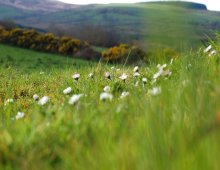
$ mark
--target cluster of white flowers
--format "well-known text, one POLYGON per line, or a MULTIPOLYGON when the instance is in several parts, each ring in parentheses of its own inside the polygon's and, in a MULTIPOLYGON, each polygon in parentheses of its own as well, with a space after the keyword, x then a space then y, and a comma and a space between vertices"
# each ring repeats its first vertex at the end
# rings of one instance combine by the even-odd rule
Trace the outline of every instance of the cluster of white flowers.
MULTIPOLYGON (((142 82, 144 89, 146 84, 151 80, 149 79, 143 75, 145 74, 140 74, 140 70, 138 66, 135 66, 133 70, 133 75, 135 82, 134 82, 136 87, 138 87, 140 81, 141 82, 142 82), (141 77, 139 78, 136 77, 141 77)), ((72 105, 76 105, 80 100, 83 96, 86 96, 86 94, 74 94, 70 97, 69 96, 73 91, 72 87, 67 87, 67 88, 63 90, 63 94, 68 96, 69 98, 68 104, 72 105)), ((171 76, 172 72, 168 71, 170 70, 165 68, 167 68, 167 64, 159 65, 161 64, 157 65, 158 71, 158 72, 153 75, 153 79, 150 84, 154 84, 156 81, 161 75, 166 76, 171 76)), ((102 92, 100 93, 99 98, 102 101, 112 101, 113 99, 113 94, 111 94, 111 91, 113 91, 109 85, 108 85, 104 87, 102 92)), ((38 94, 34 94, 33 96, 33 100, 37 102, 39 106, 43 106, 45 105, 49 102, 50 98, 51 97, 45 96, 44 95, 41 99, 38 94)), ((149 94, 153 96, 159 95, 161 92, 161 87, 159 87, 155 86, 148 90, 148 94, 149 94)), ((122 72, 120 76, 118 76, 118 78, 125 82, 129 77, 133 77, 128 75, 128 73, 122 72)), ((24 112, 19 111, 13 119, 17 119, 16 120, 24 118, 25 116, 24 112)), ((118 99, 123 99, 131 95, 128 91, 123 91, 119 97, 118 99)), ((109 80, 113 81, 115 79, 110 79, 116 75, 111 76, 110 72, 105 72, 104 74, 105 78, 109 79, 109 80)), ((76 81, 78 81, 80 77, 80 73, 76 73, 72 75, 72 78, 76 81)), ((5 105, 9 104, 14 102, 14 99, 10 98, 12 99, 8 99, 5 101, 5 105)), ((88 78, 94 78, 94 73, 92 72, 88 74, 88 78)), ((208 52, 211 48, 210 46, 209 48, 204 51, 208 52)), ((173 62, 173 58, 170 63, 171 65, 173 62)), ((115 70, 114 66, 110 69, 115 70)), ((116 73, 114 74, 118 75, 121 73, 116 73)), ((119 68, 118 71, 120 71, 119 68)))
POLYGON ((155 79, 155 80, 159 78, 161 76, 168 76, 168 77, 172 75, 172 73, 169 69, 165 70, 164 70, 167 66, 167 64, 163 64, 163 65, 158 64, 157 66, 158 70, 158 72, 153 75, 153 79, 155 79))

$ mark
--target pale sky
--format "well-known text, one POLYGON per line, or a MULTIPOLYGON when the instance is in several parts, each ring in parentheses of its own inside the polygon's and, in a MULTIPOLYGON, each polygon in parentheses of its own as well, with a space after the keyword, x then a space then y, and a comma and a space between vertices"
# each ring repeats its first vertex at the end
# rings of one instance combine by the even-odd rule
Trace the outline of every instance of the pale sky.
MULTIPOLYGON (((141 2, 145 2, 150 0, 58 0, 60 1, 68 3, 77 4, 84 4, 82 5, 89 4, 96 4, 100 3, 100 4, 117 3, 128 3, 141 2)), ((206 4, 206 6, 207 6, 209 10, 215 10, 220 11, 220 0, 185 0, 188 1, 196 2, 206 4)))

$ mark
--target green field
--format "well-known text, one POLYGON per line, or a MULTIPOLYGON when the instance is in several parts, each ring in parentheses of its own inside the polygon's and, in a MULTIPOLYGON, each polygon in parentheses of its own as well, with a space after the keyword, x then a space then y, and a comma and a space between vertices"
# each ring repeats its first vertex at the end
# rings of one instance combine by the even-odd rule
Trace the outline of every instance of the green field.
POLYGON ((102 63, 90 63, 83 61, 50 54, 40 53, 12 47, 0 45, 0 169, 78 169, 101 169, 126 169, 185 170, 195 170, 220 169, 220 165, 218 156, 220 151, 220 91, 219 87, 220 79, 219 54, 210 57, 201 50, 197 52, 184 54, 175 59, 172 64, 164 59, 145 66, 140 66, 140 77, 133 78, 133 67, 125 67, 117 64, 113 70, 109 65, 102 63), (160 76, 154 83, 153 76, 158 70, 156 66, 160 64, 168 64, 164 70, 173 72, 170 77, 160 76), (113 96, 112 100, 100 101, 100 95, 106 85, 110 86, 110 92, 113 96), (32 98, 35 93, 41 97, 46 96, 50 98, 49 102, 42 106, 32 98), (84 94, 75 105, 68 104, 70 97, 74 94, 84 94), (129 75, 128 79, 124 82, 118 78, 123 72, 129 75), (62 91, 68 87, 72 87, 72 94, 64 95, 62 91), (82 74, 78 81, 72 79, 73 72, 82 74), (160 87, 161 93, 153 95, 151 88, 160 87), (104 78, 105 71, 109 71, 112 76, 111 80, 104 78), (123 99, 119 99, 123 91, 131 93, 123 99), (15 118, 19 111, 24 113, 24 117, 15 118), (149 80, 146 84, 141 83, 144 76, 149 80), (88 78, 90 72, 94 72, 94 79, 88 78), (13 98, 12 103, 6 101, 13 98))
MULTIPOLYGON (((220 31, 220 25, 219 12, 215 12, 204 10, 200 10, 195 7, 196 3, 182 2, 157 2, 153 3, 122 4, 98 5, 93 5, 83 6, 73 10, 71 10, 49 13, 42 12, 18 11, 13 8, 7 7, 0 7, 0 14, 4 14, 0 18, 8 17, 13 19, 19 23, 28 26, 32 26, 39 28, 47 29, 49 25, 58 26, 71 29, 80 25, 86 25, 86 30, 84 34, 88 34, 90 36, 87 29, 90 25, 94 25, 99 26, 108 31, 118 33, 117 37, 119 37, 121 42, 128 42, 137 44, 147 51, 154 49, 168 47, 180 50, 187 48, 197 48, 207 41, 207 36, 211 36, 214 31, 220 31)), ((76 32, 75 36, 81 38, 76 32)))

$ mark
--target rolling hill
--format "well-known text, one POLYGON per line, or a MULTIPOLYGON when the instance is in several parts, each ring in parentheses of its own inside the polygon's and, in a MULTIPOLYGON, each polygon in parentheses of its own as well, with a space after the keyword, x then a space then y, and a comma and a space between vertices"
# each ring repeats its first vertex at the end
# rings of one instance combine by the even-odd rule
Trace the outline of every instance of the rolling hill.
POLYGON ((102 45, 102 41, 98 42, 93 41, 99 39, 105 35, 97 31, 97 27, 111 34, 111 37, 117 37, 117 41, 137 44, 146 50, 154 48, 169 47, 178 49, 182 49, 186 47, 197 47, 207 41, 207 36, 211 36, 214 31, 220 31, 220 13, 216 12, 208 11, 205 5, 187 2, 152 2, 150 3, 124 4, 94 5, 78 6, 77 8, 61 10, 55 12, 51 11, 28 10, 20 7, 6 4, 0 6, 0 19, 6 18, 10 18, 22 25, 35 27, 51 31, 51 24, 53 29, 55 28, 59 28, 59 32, 68 34, 73 36, 90 42, 100 46, 102 45), (88 27, 91 28, 88 32, 88 27))
POLYGON ((62 10, 72 9, 77 7, 77 5, 71 5, 67 4, 54 0, 10 0, 4 1, 6 0, 0 0, 0 4, 22 9, 26 10, 35 11, 39 11, 52 12, 62 10))

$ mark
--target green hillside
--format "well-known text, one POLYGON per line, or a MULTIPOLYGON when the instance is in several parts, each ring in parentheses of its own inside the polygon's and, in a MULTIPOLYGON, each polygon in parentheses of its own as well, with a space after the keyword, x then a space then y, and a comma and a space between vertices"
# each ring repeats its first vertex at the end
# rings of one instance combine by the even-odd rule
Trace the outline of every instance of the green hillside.
MULTIPOLYGON (((74 30, 75 27, 84 25, 86 27, 84 32, 77 32, 73 33, 76 38, 84 38, 92 35, 85 30, 91 25, 95 25, 110 32, 115 32, 119 33, 120 42, 131 42, 136 43, 143 47, 149 49, 168 46, 169 47, 181 49, 185 47, 197 47, 207 40, 207 35, 211 35, 215 30, 220 31, 220 22, 219 13, 206 10, 205 6, 196 3, 180 2, 157 2, 153 3, 123 4, 97 5, 93 5, 83 6, 73 10, 62 11, 53 13, 35 13, 28 11, 29 13, 19 13, 13 10, 6 10, 4 6, 0 8, 1 17, 9 17, 16 20, 19 23, 24 25, 38 27, 47 29, 49 25, 58 26, 74 30)), ((96 38, 98 33, 94 32, 96 38)))
POLYGON ((65 56, 58 55, 45 53, 42 53, 14 47, 3 45, 0 44, 0 67, 3 69, 13 68, 19 70, 23 72, 42 71, 42 72, 46 71, 50 71, 53 69, 62 69, 74 67, 76 68, 81 67, 86 67, 95 63, 91 62, 86 62, 82 60, 78 59, 73 59, 69 57, 65 56))

